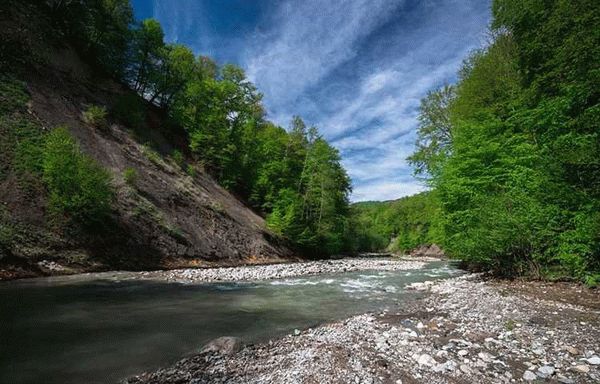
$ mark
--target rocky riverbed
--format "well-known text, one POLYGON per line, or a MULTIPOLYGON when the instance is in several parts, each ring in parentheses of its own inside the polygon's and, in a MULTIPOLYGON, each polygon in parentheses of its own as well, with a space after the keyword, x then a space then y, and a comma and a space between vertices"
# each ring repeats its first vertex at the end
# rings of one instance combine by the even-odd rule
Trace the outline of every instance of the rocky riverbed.
POLYGON ((250 345, 228 356, 212 350, 182 360, 171 367, 129 379, 128 384, 205 383, 393 383, 504 383, 521 382, 600 383, 600 296, 598 292, 572 285, 486 281, 473 274, 444 281, 412 284, 411 289, 430 293, 423 298, 404 306, 401 312, 365 314, 312 329, 297 331, 286 337, 259 345, 250 345))
POLYGON ((172 282, 191 283, 198 283, 224 281, 249 281, 275 279, 322 274, 331 274, 356 271, 369 270, 391 271, 410 270, 422 268, 427 260, 388 258, 384 259, 362 258, 346 258, 346 259, 262 265, 197 269, 184 269, 144 272, 131 275, 135 279, 159 280, 172 282))

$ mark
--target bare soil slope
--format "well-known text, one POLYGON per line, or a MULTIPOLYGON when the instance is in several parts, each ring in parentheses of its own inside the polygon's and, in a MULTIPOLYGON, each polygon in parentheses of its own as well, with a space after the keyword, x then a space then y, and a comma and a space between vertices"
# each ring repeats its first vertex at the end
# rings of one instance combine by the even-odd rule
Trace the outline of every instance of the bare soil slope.
POLYGON ((110 227, 98 233, 87 233, 72 228, 66 229, 53 223, 47 212, 47 194, 42 183, 34 180, 25 187, 21 175, 13 172, 0 178, 0 218, 4 233, 11 235, 0 249, 0 279, 35 275, 113 269, 127 269, 136 270, 190 266, 221 265, 280 261, 291 256, 291 251, 266 229, 264 220, 218 184, 198 167, 196 172, 189 172, 186 164, 176 163, 170 157, 174 150, 186 151, 185 139, 181 132, 168 128, 162 111, 149 107, 144 127, 135 131, 109 116, 107 127, 99 128, 83 122, 82 113, 89 105, 101 105, 110 110, 118 96, 130 92, 124 86, 106 78, 98 78, 70 46, 48 47, 43 38, 32 32, 44 28, 30 29, 16 18, 10 21, 4 20, 0 37, 6 41, 21 39, 25 47, 44 54, 24 69, 17 69, 19 79, 25 81, 29 101, 23 117, 45 131, 58 126, 65 126, 78 141, 82 150, 112 173, 116 195, 110 227), (125 182, 124 171, 133 168, 137 176, 133 182, 125 182))

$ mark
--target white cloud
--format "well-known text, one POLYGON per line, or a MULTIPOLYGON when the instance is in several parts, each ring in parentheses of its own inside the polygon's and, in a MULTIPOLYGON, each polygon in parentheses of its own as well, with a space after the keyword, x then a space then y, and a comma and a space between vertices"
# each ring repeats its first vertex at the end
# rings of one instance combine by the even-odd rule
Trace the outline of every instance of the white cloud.
POLYGON ((398 198, 415 194, 426 190, 427 188, 415 181, 409 182, 381 182, 362 184, 354 189, 353 196, 355 202, 362 201, 385 200, 393 200, 398 198))
MULTIPOLYGON (((343 162, 354 182, 353 200, 390 199, 421 191, 425 188, 411 176, 412 171, 405 161, 413 149, 416 134, 418 106, 426 92, 444 83, 453 81, 460 63, 470 50, 481 45, 489 17, 489 0, 433 0, 414 2, 402 0, 349 0, 333 1, 311 0, 280 0, 252 33, 240 37, 239 62, 264 95, 269 118, 280 125, 287 126, 293 115, 298 114, 317 127, 341 151, 343 162)), ((171 2, 154 0, 156 10, 166 22, 165 32, 170 39, 190 35, 190 29, 197 35, 198 47, 231 52, 213 32, 203 9, 204 0, 178 0, 176 8, 171 2)))
POLYGON ((350 0, 341 2, 316 0, 288 1, 283 4, 272 18, 275 24, 266 35, 259 36, 247 51, 246 62, 248 75, 269 98, 268 104, 280 108, 293 101, 309 87, 315 85, 341 63, 351 59, 358 54, 355 46, 359 40, 391 16, 393 11, 404 0, 350 0))

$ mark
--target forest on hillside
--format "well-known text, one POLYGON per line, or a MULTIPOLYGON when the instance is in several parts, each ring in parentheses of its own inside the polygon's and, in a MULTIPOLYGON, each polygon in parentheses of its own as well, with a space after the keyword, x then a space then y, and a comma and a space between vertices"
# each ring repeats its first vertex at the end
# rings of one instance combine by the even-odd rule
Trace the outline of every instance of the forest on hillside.
POLYGON ((409 160, 415 168, 416 175, 425 179, 433 192, 380 206, 360 208, 363 225, 377 232, 372 237, 382 245, 399 235, 418 237, 441 244, 449 255, 505 275, 522 275, 537 278, 574 278, 597 284, 600 276, 600 3, 592 0, 562 1, 537 1, 495 0, 492 7, 493 17, 487 46, 472 53, 459 71, 457 84, 444 86, 430 92, 421 104, 416 150, 409 160), (423 199, 431 200, 427 208, 432 215, 411 215, 423 199), (411 223, 397 224, 401 210, 411 223), (402 225, 411 229, 401 232, 402 225))
MULTIPOLYGON (((160 129, 176 141, 183 137, 184 146, 169 155, 191 175, 199 169, 212 175, 218 182, 266 217, 272 231, 285 238, 305 255, 328 255, 346 249, 349 235, 348 214, 350 180, 340 162, 340 155, 321 135, 316 127, 307 127, 300 117, 294 117, 288 130, 267 121, 259 90, 246 78, 243 69, 230 64, 218 65, 209 57, 195 55, 188 46, 166 43, 160 23, 153 19, 135 21, 130 0, 104 0, 70 1, 47 0, 43 1, 4 1, 4 13, 12 18, 33 17, 46 20, 50 28, 44 33, 55 47, 72 46, 90 64, 98 78, 107 77, 126 85, 132 92, 121 96, 111 105, 90 105, 82 117, 87 123, 101 129, 114 120, 137 132, 150 129, 146 124, 148 110, 157 108, 165 118, 160 129)), ((3 124, 7 126, 2 174, 20 171, 20 179, 31 177, 42 180, 50 203, 50 210, 56 220, 78 226, 100 226, 111 210, 110 175, 100 171, 93 161, 82 154, 67 130, 61 129, 46 134, 20 119, 28 98, 24 84, 19 78, 19 68, 28 68, 33 64, 44 66, 46 52, 24 50, 22 45, 35 47, 36 42, 22 41, 23 33, 16 30, 13 39, 8 30, 2 42, 0 64, 2 71, 0 94, 3 105, 3 124)), ((131 169, 124 177, 132 183, 137 175, 131 169)), ((149 143, 148 153, 158 156, 149 143)))
MULTIPOLYGON (((431 191, 392 202, 349 204, 351 182, 341 163, 340 155, 317 130, 295 116, 287 130, 267 120, 260 93, 238 66, 217 64, 209 57, 196 55, 186 46, 165 42, 162 26, 154 19, 135 21, 129 0, 45 1, 41 2, 8 0, 0 5, 10 14, 41 14, 52 26, 53 44, 74 46, 100 76, 110 77, 132 90, 111 105, 90 105, 83 118, 100 129, 108 120, 116 120, 136 131, 143 130, 147 110, 158 109, 165 115, 162 129, 185 143, 169 156, 191 174, 202 168, 266 218, 270 228, 306 254, 315 256, 387 248, 403 252, 421 244, 439 243, 450 256, 505 275, 555 279, 572 278, 595 284, 600 278, 600 3, 593 0, 493 0, 488 43, 468 56, 458 74, 458 82, 432 91, 421 102, 417 146, 408 160, 415 167, 415 174, 429 185, 431 191)), ((76 143, 66 130, 32 134, 32 127, 17 117, 28 107, 18 69, 33 61, 43 65, 44 53, 22 49, 32 42, 3 38, 0 57, 3 136, 1 177, 9 172, 20 172, 21 179, 36 178, 43 181, 53 214, 63 220, 97 224, 111 207, 110 175, 104 173, 78 150, 76 143)))

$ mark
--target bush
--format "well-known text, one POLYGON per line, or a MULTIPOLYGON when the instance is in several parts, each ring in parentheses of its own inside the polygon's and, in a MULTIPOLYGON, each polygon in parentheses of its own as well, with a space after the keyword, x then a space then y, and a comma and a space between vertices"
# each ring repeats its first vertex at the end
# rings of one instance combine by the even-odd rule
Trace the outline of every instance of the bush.
POLYGON ((27 92, 25 83, 5 75, 0 75, 0 115, 14 112, 24 110, 30 98, 27 92))
POLYGON ((100 128, 105 127, 107 122, 106 120, 107 114, 106 108, 102 106, 90 105, 83 113, 83 120, 87 123, 100 128))
POLYGON ((181 151, 178 150, 174 150, 171 156, 174 162, 181 167, 183 167, 184 163, 184 157, 181 151))
POLYGON ((131 128, 136 129, 140 128, 144 125, 146 114, 144 103, 140 97, 134 94, 128 93, 130 94, 123 95, 117 98, 116 102, 113 107, 112 111, 115 117, 125 125, 131 128))
POLYGON ((153 149, 147 144, 143 145, 142 150, 143 154, 153 163, 157 165, 160 165, 162 161, 160 154, 153 149))
POLYGON ((52 214, 65 216, 83 224, 97 224, 102 222, 110 213, 113 194, 109 173, 100 166, 92 159, 81 152, 77 144, 67 130, 63 128, 57 128, 48 134, 43 153, 43 179, 47 186, 49 193, 49 207, 52 214))
POLYGON ((194 178, 197 174, 197 169, 192 164, 188 164, 186 168, 186 172, 190 177, 194 178))
POLYGON ((124 179, 127 184, 134 187, 137 181, 138 175, 137 171, 133 168, 126 168, 123 174, 124 179))

